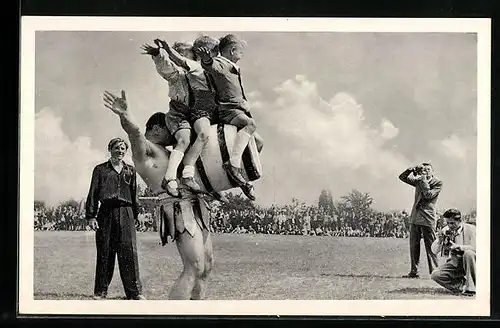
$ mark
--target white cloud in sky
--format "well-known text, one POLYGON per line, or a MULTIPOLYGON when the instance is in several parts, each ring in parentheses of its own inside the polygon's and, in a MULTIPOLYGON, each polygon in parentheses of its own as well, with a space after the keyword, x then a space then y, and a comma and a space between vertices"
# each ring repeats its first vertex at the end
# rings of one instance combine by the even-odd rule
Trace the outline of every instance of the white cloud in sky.
MULTIPOLYGON (((70 199, 80 200, 86 197, 90 184, 92 171, 94 166, 107 160, 108 154, 105 150, 107 145, 103 145, 102 151, 91 148, 91 137, 81 136, 71 141, 62 128, 62 118, 58 117, 50 108, 46 107, 36 114, 35 121, 35 199, 44 201, 50 206, 56 205, 60 202, 70 199)), ((125 157, 126 163, 132 163, 130 151, 125 157)), ((142 183, 139 177, 137 182, 142 183)))
MULTIPOLYGON (((329 101, 325 101, 318 93, 316 84, 301 74, 293 79, 289 79, 275 88, 276 96, 275 100, 263 105, 264 110, 258 112, 258 125, 272 125, 273 129, 272 135, 265 136, 266 141, 273 137, 273 145, 281 146, 279 156, 262 154, 273 158, 264 158, 266 165, 278 166, 277 181, 283 181, 280 186, 280 194, 290 193, 289 197, 297 197, 315 202, 322 188, 327 186, 335 189, 333 193, 344 194, 355 188, 365 192, 370 192, 378 202, 378 208, 405 208, 411 200, 411 190, 398 181, 397 176, 410 164, 404 155, 384 146, 386 141, 397 136, 399 130, 388 119, 384 119, 379 127, 371 127, 365 119, 363 106, 356 101, 353 96, 345 92, 336 93, 329 101), (285 177, 286 172, 292 171, 291 166, 294 172, 285 177), (285 142, 289 144, 288 149, 284 148, 285 142), (394 189, 391 193, 387 193, 388 188, 394 189), (379 187, 384 183, 384 191, 379 187)), ((263 170, 273 169, 268 166, 263 170)))
POLYGON ((399 170, 406 165, 406 160, 401 154, 383 148, 384 141, 397 135, 398 130, 389 120, 384 120, 382 124, 382 131, 372 128, 366 124, 362 106, 348 93, 337 93, 327 103, 320 97, 317 91, 316 84, 307 80, 304 76, 299 75, 293 80, 287 80, 275 89, 278 95, 274 110, 266 110, 266 118, 278 123, 275 128, 281 133, 290 138, 295 146, 300 149, 302 159, 327 161, 331 167, 342 168, 363 168, 369 171, 376 177, 391 172, 395 169, 399 170))
POLYGON ((399 132, 399 129, 394 126, 392 122, 386 119, 383 119, 381 123, 381 136, 385 139, 391 139, 397 136, 399 132))

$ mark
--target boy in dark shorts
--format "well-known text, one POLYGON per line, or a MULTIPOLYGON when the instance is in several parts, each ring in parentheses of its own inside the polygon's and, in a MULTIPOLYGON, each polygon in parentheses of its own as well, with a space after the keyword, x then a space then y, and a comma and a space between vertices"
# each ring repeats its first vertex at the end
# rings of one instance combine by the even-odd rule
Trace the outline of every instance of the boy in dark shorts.
MULTIPOLYGON (((142 48, 145 54, 151 55, 156 67, 157 72, 169 83, 169 95, 170 101, 169 106, 169 110, 166 114, 166 125, 171 134, 175 137, 175 142, 170 140, 169 144, 176 143, 174 148, 169 157, 169 161, 167 171, 165 175, 166 184, 165 188, 168 194, 175 197, 180 197, 176 176, 178 168, 184 158, 184 154, 190 144, 191 135, 190 112, 190 108, 191 102, 188 82, 185 69, 173 63, 167 54, 162 53, 157 41, 158 48, 146 44, 142 48)), ((172 47, 185 58, 194 59, 194 55, 191 44, 177 42, 172 47)))
POLYGON ((249 141, 252 136, 257 137, 257 143, 262 144, 262 139, 255 134, 256 129, 256 125, 249 110, 247 99, 242 84, 240 70, 236 63, 242 58, 245 45, 244 41, 231 34, 228 34, 220 39, 219 44, 220 56, 214 56, 212 52, 206 48, 199 49, 198 52, 201 57, 201 65, 210 75, 218 95, 219 108, 218 117, 219 122, 236 126, 239 130, 230 157, 229 161, 223 164, 231 179, 237 183, 248 198, 255 201, 254 189, 253 185, 245 180, 241 172, 242 168, 242 155, 249 141))

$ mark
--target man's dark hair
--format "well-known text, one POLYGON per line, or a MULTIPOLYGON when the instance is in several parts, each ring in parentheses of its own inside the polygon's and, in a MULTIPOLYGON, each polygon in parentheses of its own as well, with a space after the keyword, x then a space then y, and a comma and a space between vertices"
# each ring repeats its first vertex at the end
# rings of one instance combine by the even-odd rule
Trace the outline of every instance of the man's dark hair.
POLYGON ((151 130, 155 125, 157 125, 163 128, 166 127, 165 114, 166 113, 160 112, 156 112, 150 117, 146 123, 146 132, 151 130))
POLYGON ((448 209, 443 215, 444 218, 450 218, 456 220, 461 220, 461 212, 457 209, 451 208, 453 209, 448 209))

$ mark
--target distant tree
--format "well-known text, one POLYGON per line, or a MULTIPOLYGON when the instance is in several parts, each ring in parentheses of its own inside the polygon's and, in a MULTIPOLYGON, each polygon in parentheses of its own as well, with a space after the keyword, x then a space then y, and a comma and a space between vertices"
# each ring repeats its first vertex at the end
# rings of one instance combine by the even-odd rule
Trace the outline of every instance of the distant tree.
POLYGON ((366 227, 370 222, 373 211, 371 207, 373 200, 369 193, 363 193, 357 190, 358 189, 354 189, 347 195, 341 197, 342 206, 351 216, 352 224, 355 228, 359 228, 366 227))
POLYGON ((244 209, 252 210, 256 208, 255 204, 250 200, 248 198, 244 197, 240 194, 234 194, 231 192, 229 192, 225 194, 225 195, 228 200, 228 203, 224 203, 220 205, 221 210, 222 209, 229 210, 246 210, 244 209))
POLYGON ((318 208, 323 209, 327 214, 332 215, 333 215, 334 211, 334 204, 332 196, 330 191, 328 190, 323 189, 319 197, 318 204, 318 208))
POLYGON ((34 203, 34 209, 37 210, 42 210, 46 208, 46 205, 44 201, 39 200, 35 200, 34 203))
POLYGON ((79 209, 81 203, 73 199, 69 199, 61 203, 60 205, 64 207, 73 207, 75 209, 79 209))

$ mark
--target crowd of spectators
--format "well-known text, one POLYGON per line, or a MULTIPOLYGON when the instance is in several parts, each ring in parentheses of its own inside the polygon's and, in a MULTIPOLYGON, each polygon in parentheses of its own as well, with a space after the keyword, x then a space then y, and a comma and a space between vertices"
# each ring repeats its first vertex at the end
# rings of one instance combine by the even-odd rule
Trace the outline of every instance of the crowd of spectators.
MULTIPOLYGON (((377 212, 372 210, 361 218, 353 212, 334 213, 317 206, 295 205, 273 206, 266 208, 257 207, 238 209, 222 206, 211 206, 212 215, 211 226, 214 233, 242 233, 288 235, 304 235, 353 237, 408 238, 409 216, 406 211, 400 211, 387 213, 377 212)), ((34 230, 89 230, 82 206, 61 205, 55 207, 35 206, 34 230)), ((158 213, 156 209, 148 210, 141 208, 136 224, 137 232, 158 231, 158 213)), ((475 224, 475 213, 465 214, 465 221, 475 224)), ((438 230, 442 222, 438 222, 438 230)))

